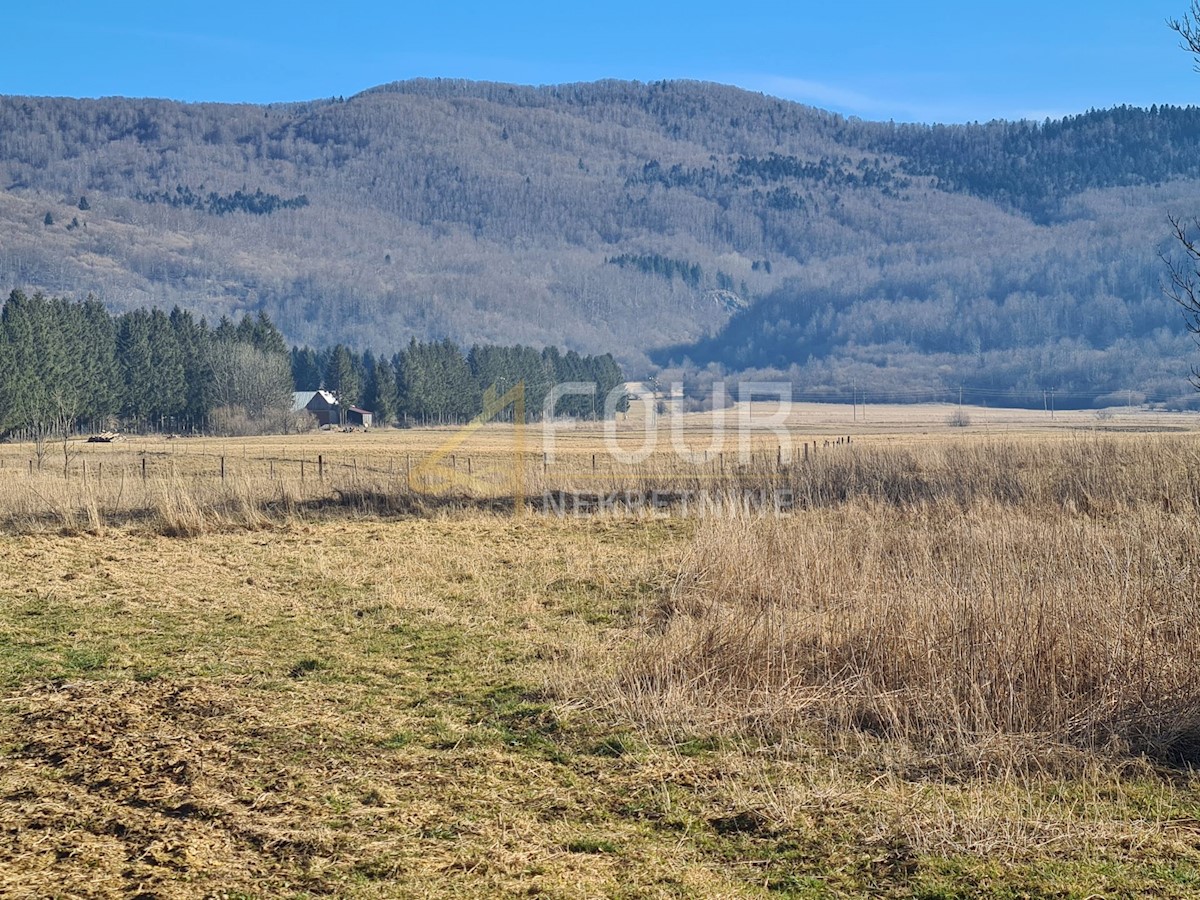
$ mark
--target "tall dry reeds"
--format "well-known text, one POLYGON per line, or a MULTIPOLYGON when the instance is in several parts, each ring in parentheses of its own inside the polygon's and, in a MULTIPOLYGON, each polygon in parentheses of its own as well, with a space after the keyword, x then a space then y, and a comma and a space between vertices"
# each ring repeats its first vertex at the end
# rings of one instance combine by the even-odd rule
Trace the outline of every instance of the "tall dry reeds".
MULTIPOLYGON (((785 492, 800 509, 824 508, 854 501, 876 502, 904 509, 931 503, 950 503, 965 509, 981 501, 1031 508, 1065 508, 1093 514, 1149 502, 1167 507, 1200 509, 1200 444, 1190 439, 1154 437, 1107 439, 1084 436, 1057 442, 1022 441, 960 442, 949 440, 913 447, 879 445, 826 448, 780 467, 771 451, 758 455, 745 464, 729 463, 707 472, 674 470, 675 484, 691 489, 723 490, 735 494, 766 488, 785 492)), ((672 469, 659 463, 659 470, 640 477, 643 488, 670 481, 672 469)))
POLYGON ((607 680, 588 675, 590 695, 650 727, 688 734, 713 731, 772 740, 799 737, 888 741, 958 765, 982 765, 997 758, 1054 761, 1067 749, 1144 754, 1163 760, 1200 762, 1200 532, 1197 453, 1185 442, 1076 443, 1055 447, 942 449, 921 459, 906 452, 871 452, 812 466, 799 503, 827 507, 783 517, 728 515, 702 522, 671 594, 649 611, 645 634, 617 657, 607 680))
POLYGON ((527 494, 534 497, 543 493, 656 495, 681 503, 684 497, 730 498, 732 506, 747 495, 778 496, 797 509, 819 509, 855 502, 876 502, 900 508, 949 503, 964 509, 984 500, 1010 506, 1063 508, 1090 514, 1114 513, 1132 504, 1153 503, 1172 508, 1200 510, 1200 444, 1191 438, 1147 436, 1104 438, 1082 435, 1068 438, 979 441, 946 439, 909 445, 867 444, 833 444, 782 460, 776 448, 758 449, 746 459, 731 451, 688 461, 663 451, 636 465, 620 465, 602 456, 589 467, 587 455, 548 468, 528 468, 527 494))

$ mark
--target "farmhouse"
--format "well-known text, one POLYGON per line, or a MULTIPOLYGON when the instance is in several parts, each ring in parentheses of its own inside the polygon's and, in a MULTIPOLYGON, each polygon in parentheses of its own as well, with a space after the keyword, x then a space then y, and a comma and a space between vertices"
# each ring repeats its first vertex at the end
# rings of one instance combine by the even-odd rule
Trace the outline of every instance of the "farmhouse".
POLYGON ((334 395, 326 390, 297 392, 293 394, 292 412, 307 412, 312 415, 320 426, 352 425, 369 428, 373 425, 373 413, 356 406, 350 406, 343 409, 334 395))

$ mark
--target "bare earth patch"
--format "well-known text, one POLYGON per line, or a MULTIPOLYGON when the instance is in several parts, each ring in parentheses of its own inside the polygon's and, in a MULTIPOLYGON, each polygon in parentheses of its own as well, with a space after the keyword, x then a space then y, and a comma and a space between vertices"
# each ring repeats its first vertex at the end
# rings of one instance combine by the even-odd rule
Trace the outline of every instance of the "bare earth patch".
POLYGON ((0 777, 9 863, 4 878, 10 891, 43 879, 67 893, 200 896, 207 890, 238 884, 263 888, 311 870, 312 860, 337 852, 337 837, 305 815, 305 797, 288 790, 288 771, 253 751, 254 735, 265 727, 252 710, 233 701, 237 686, 212 682, 75 681, 27 688, 8 701, 19 709, 14 721, 16 745, 10 752, 0 777))

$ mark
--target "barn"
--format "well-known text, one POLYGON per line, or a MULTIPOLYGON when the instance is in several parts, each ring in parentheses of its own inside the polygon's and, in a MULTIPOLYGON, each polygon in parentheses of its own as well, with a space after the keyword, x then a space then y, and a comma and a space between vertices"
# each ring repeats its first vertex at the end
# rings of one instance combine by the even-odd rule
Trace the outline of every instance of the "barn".
POLYGON ((312 415, 320 426, 331 426, 348 425, 369 428, 373 425, 373 413, 356 406, 346 407, 343 414, 343 410, 335 396, 327 390, 297 392, 293 394, 293 412, 307 412, 312 415))

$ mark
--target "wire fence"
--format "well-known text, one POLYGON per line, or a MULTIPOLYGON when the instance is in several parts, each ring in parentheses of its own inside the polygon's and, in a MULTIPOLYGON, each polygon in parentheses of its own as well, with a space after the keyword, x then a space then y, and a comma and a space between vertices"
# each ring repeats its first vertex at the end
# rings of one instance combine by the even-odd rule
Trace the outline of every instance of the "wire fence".
MULTIPOLYGON (((907 496, 927 481, 930 471, 945 471, 948 485, 964 459, 1013 469, 995 483, 1018 480, 1020 466, 1051 472, 1066 462, 1092 464, 1120 447, 1131 448, 1155 466, 1162 448, 1191 465, 1200 449, 1193 435, 1132 440, 1097 440, 1062 430, 1063 441, 988 439, 961 441, 899 441, 890 436, 842 434, 795 436, 789 443, 761 440, 746 447, 713 447, 681 453, 670 442, 647 455, 625 459, 594 449, 594 435, 583 435, 577 446, 554 454, 539 446, 503 446, 498 432, 489 436, 488 449, 452 447, 443 442, 438 449, 384 447, 379 440, 331 452, 272 452, 264 447, 162 446, 67 444, 62 455, 36 458, 0 453, 0 526, 12 531, 42 528, 91 529, 129 521, 153 522, 166 534, 197 534, 210 527, 259 526, 278 518, 335 508, 370 514, 450 508, 529 509, 567 513, 713 503, 745 502, 761 512, 802 497, 804 503, 825 503, 865 484, 890 499, 907 496)), ((1062 472, 1065 484, 1080 473, 1062 472)))
POLYGON ((873 440, 909 439, 935 427, 965 435, 982 431, 999 434, 1011 425, 1098 430, 1190 430, 1197 426, 1196 414, 1149 411, 1130 391, 1125 407, 1112 410, 1063 410, 1055 407, 1055 391, 1046 390, 1044 410, 970 406, 984 397, 1011 398, 1011 392, 964 389, 961 393, 898 391, 880 395, 855 390, 842 405, 822 402, 825 396, 794 390, 762 397, 783 404, 806 404, 778 427, 785 433, 778 441, 772 428, 755 436, 748 452, 738 432, 747 405, 752 416, 772 417, 772 409, 759 410, 759 397, 729 415, 727 433, 714 424, 722 410, 676 417, 669 397, 667 413, 650 426, 627 416, 618 423, 579 423, 577 429, 552 422, 530 427, 529 443, 521 444, 512 425, 494 424, 483 449, 456 441, 468 429, 376 429, 368 436, 281 435, 244 439, 166 436, 93 443, 84 441, 85 428, 73 439, 0 446, 0 477, 11 483, 19 476, 101 485, 185 480, 220 484, 234 479, 286 484, 305 495, 368 485, 394 492, 485 494, 645 482, 650 478, 666 485, 677 479, 719 480, 744 470, 765 471, 798 465, 873 440), (651 435, 657 444, 643 454, 638 442, 651 435), (873 402, 905 398, 906 403, 873 402), (939 401, 917 404, 914 399, 939 401))
POLYGON ((553 484, 610 483, 655 477, 721 477, 745 470, 768 470, 815 460, 821 454, 852 446, 852 435, 837 435, 783 442, 759 441, 748 450, 700 449, 683 453, 669 446, 623 459, 603 450, 567 449, 553 453, 541 448, 456 452, 421 451, 352 453, 278 454, 191 449, 165 450, 106 446, 104 452, 89 454, 84 443, 71 444, 65 452, 0 456, 0 477, 48 479, 98 484, 173 480, 225 482, 237 479, 284 481, 313 488, 371 483, 435 493, 449 489, 487 489, 489 485, 509 488, 516 479, 534 490, 553 484))

